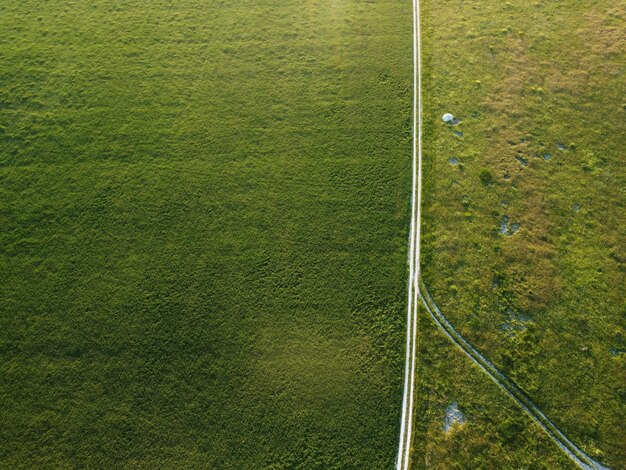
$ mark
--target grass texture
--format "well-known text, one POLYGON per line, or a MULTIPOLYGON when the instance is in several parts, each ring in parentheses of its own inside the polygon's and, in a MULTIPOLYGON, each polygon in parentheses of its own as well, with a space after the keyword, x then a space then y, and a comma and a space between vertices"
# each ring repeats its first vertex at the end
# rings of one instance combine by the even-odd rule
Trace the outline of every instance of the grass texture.
POLYGON ((563 432, 591 455, 612 468, 626 468, 624 437, 626 365, 626 306, 624 299, 626 247, 624 225, 626 214, 624 159, 625 112, 624 33, 626 14, 619 0, 574 1, 428 1, 424 1, 425 127, 426 166, 423 253, 424 278, 439 306, 461 333, 526 392, 563 432), (449 111, 463 121, 456 126, 447 126, 440 117, 449 111))
POLYGON ((0 79, 0 312, 0 462, 7 467, 198 468, 387 468, 394 462, 400 410, 403 363, 407 213, 410 182, 411 20, 407 2, 289 1, 137 1, 47 2, 10 0, 0 6, 2 53, 0 79))

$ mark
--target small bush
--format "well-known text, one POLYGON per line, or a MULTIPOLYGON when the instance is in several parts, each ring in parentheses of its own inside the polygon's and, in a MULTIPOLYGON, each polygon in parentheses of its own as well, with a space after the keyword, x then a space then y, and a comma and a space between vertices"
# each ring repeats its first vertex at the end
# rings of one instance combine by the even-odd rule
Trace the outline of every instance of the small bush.
POLYGON ((486 186, 490 186, 493 182, 493 177, 491 172, 487 169, 484 168, 480 170, 479 177, 482 184, 486 186))

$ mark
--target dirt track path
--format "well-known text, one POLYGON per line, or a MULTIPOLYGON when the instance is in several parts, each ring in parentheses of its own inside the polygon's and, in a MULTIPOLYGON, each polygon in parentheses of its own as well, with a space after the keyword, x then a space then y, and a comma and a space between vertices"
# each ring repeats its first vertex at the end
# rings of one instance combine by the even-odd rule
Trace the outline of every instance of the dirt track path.
POLYGON ((437 325, 452 342, 469 358, 476 364, 540 426, 557 446, 575 463, 581 468, 587 470, 610 470, 594 460, 567 438, 531 400, 519 387, 500 371, 459 334, 439 309, 431 297, 424 283, 419 282, 419 297, 431 317, 437 325))
POLYGON ((410 456, 414 394, 416 350, 418 300, 419 288, 418 284, 420 261, 420 238, 422 163, 422 124, 421 69, 420 9, 419 0, 412 0, 413 8, 413 109, 412 150, 412 176, 411 217, 408 264, 409 268, 408 291, 407 326, 405 374, 399 446, 396 461, 396 470, 408 470, 410 462, 410 456))
POLYGON ((421 301, 433 320, 449 339, 469 358, 474 362, 541 427, 555 444, 575 463, 581 468, 587 470, 610 470, 591 458, 568 439, 518 387, 465 340, 453 327, 434 302, 424 284, 420 282, 421 195, 422 181, 422 101, 420 0, 412 0, 413 12, 413 103, 411 216, 408 263, 409 267, 405 369, 400 434, 396 466, 396 470, 408 470, 410 466, 410 458, 415 376, 418 303, 421 301))

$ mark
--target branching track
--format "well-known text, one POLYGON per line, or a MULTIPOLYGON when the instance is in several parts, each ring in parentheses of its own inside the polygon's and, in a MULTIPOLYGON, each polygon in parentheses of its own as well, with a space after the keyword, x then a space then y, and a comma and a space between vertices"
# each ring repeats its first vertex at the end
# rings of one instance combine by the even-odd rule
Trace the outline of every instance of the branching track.
POLYGON ((489 361, 461 336, 442 313, 431 297, 424 283, 420 279, 419 286, 419 297, 431 317, 437 325, 444 333, 458 348, 477 365, 508 395, 540 426, 565 454, 581 468, 588 470, 609 470, 597 462, 580 449, 563 434, 530 399, 519 387, 503 374, 489 361))
POLYGON ((396 465, 396 470, 408 470, 410 466, 410 456, 415 377, 418 304, 421 300, 432 319, 448 338, 453 343, 480 368, 535 421, 567 456, 583 470, 609 470, 590 457, 567 438, 543 413, 528 397, 525 393, 483 356, 461 336, 442 313, 434 302, 420 277, 420 237, 422 170, 422 97, 421 62, 420 0, 412 0, 413 12, 413 97, 411 222, 410 226, 408 263, 409 267, 405 374, 402 407, 400 437, 396 465))

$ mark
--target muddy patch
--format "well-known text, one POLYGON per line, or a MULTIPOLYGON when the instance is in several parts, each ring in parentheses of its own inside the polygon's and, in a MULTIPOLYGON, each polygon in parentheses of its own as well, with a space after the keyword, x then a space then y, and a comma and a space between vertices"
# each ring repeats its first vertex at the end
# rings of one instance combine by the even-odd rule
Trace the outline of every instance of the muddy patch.
POLYGON ((499 328, 505 333, 507 337, 512 338, 518 333, 523 331, 527 329, 526 325, 522 323, 504 322, 499 328))
POLYGON ((499 233, 502 234, 506 234, 508 231, 509 219, 506 215, 502 217, 500 225, 499 233))
POLYGON ((454 402, 447 407, 445 411, 445 415, 443 427, 446 433, 450 432, 457 424, 462 424, 466 422, 465 416, 459 408, 458 403, 454 402))
POLYGON ((498 232, 499 234, 508 236, 512 236, 520 230, 521 226, 519 223, 510 223, 510 220, 508 216, 504 215, 501 220, 500 225, 498 232))
POLYGON ((506 312, 506 320, 501 324, 500 329, 509 337, 514 337, 517 333, 525 331, 528 327, 529 324, 534 323, 532 319, 528 316, 520 313, 510 308, 508 308, 506 312))
POLYGON ((528 166, 529 163, 528 160, 527 160, 520 156, 515 156, 515 159, 524 166, 528 166))

